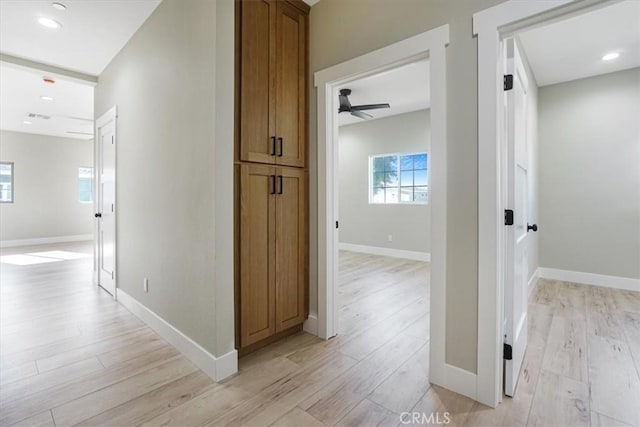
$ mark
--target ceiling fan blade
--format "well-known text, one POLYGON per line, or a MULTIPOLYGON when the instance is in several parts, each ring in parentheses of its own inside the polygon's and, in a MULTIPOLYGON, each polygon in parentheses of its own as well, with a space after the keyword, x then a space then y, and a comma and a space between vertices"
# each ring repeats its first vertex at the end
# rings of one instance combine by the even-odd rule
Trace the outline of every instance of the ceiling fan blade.
POLYGON ((351 115, 367 120, 373 118, 373 116, 364 112, 355 110, 356 111, 351 111, 351 115))
POLYGON ((365 105, 351 106, 351 109, 354 111, 371 110, 375 109, 379 109, 390 108, 390 106, 387 102, 383 104, 369 104, 365 105))

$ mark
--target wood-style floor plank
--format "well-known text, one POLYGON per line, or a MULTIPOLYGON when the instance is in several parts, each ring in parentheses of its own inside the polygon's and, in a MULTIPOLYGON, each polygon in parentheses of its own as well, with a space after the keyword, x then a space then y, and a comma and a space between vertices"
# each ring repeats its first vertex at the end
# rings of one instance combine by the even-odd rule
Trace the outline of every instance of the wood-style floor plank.
MULTIPOLYGON (((0 263, 0 426, 32 425, 157 426, 243 425, 248 426, 395 425, 437 423, 471 426, 580 425, 607 426, 638 425, 636 402, 640 378, 640 293, 539 279, 532 293, 529 309, 529 342, 514 398, 505 397, 496 410, 429 383, 429 263, 341 251, 338 294, 339 334, 328 342, 303 332, 273 344, 239 360, 239 373, 217 384, 109 296, 91 285, 91 258, 20 267, 0 263)), ((80 243, 42 247, 0 249, 1 254, 63 250, 90 255, 92 247, 80 243)))
POLYGON ((563 426, 570 426, 574 427, 590 425, 589 390, 587 383, 578 381, 550 372, 543 370, 540 375, 536 392, 527 425, 532 427, 563 426))
POLYGON ((552 321, 543 361, 543 369, 579 381, 588 382, 587 362, 586 321, 574 318, 566 318, 557 314, 552 321))
POLYGON ((589 339, 589 366, 591 397, 591 409, 608 417, 620 420, 632 425, 640 425, 640 381, 627 344, 623 342, 609 338, 603 338, 591 335, 589 339))

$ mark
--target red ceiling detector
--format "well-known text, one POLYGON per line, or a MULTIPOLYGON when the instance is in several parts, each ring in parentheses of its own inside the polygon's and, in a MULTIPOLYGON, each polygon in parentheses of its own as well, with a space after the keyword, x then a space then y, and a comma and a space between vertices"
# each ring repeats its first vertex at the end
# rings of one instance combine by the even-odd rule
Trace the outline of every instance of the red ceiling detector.
POLYGON ((50 84, 54 84, 56 80, 51 77, 45 76, 43 78, 44 83, 50 84))

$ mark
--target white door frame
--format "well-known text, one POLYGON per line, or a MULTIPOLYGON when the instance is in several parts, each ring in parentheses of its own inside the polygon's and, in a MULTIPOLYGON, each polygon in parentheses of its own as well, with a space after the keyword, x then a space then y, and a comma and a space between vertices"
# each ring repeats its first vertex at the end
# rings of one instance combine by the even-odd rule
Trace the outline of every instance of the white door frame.
POLYGON ((478 228, 479 232, 478 263, 478 332, 477 401, 495 408, 502 398, 502 362, 504 295, 505 252, 504 207, 503 203, 504 179, 503 162, 505 158, 503 139, 503 71, 502 40, 520 30, 537 26, 578 14, 614 1, 600 0, 540 0, 532 1, 511 0, 473 15, 473 32, 478 38, 478 123, 479 151, 478 228))
MULTIPOLYGON (((94 213, 99 211, 99 201, 101 196, 100 189, 100 178, 98 172, 100 169, 101 156, 99 143, 100 139, 99 131, 103 126, 112 121, 114 122, 115 133, 114 133, 116 156, 115 155, 116 187, 117 185, 117 106, 113 106, 95 121, 94 138, 94 209, 94 213)), ((93 284, 99 286, 100 269, 99 271, 100 241, 100 222, 96 217, 94 220, 94 231, 93 284)), ((113 249, 114 257, 114 266, 116 267, 115 288, 113 298, 117 301, 117 209, 113 225, 116 227, 116 244, 113 249)), ((114 190, 117 198, 117 186, 114 190)))
POLYGON ((346 82, 415 61, 421 58, 429 58, 430 66, 431 114, 431 141, 430 195, 432 230, 431 242, 430 377, 431 382, 475 398, 475 375, 445 364, 446 242, 447 135, 446 104, 446 61, 445 48, 449 41, 449 25, 444 25, 315 73, 315 85, 317 89, 318 193, 318 313, 310 313, 310 318, 305 324, 305 330, 326 339, 336 335, 338 315, 336 307, 338 264, 338 233, 336 227, 338 216, 336 196, 338 187, 338 123, 335 119, 338 106, 336 102, 339 86, 346 82))

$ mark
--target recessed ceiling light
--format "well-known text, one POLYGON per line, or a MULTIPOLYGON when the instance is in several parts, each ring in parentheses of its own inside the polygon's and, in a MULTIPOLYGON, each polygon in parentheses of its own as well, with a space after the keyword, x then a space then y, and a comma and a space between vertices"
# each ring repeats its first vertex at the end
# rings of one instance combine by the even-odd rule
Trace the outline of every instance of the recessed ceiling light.
POLYGON ((33 123, 30 121, 23 121, 23 124, 27 125, 31 125, 33 123))
POLYGON ((58 2, 54 2, 53 4, 52 2, 52 7, 57 10, 61 11, 65 11, 66 10, 66 6, 63 4, 58 2))
POLYGON ((615 52, 605 54, 602 58, 602 60, 607 61, 609 61, 615 59, 619 57, 619 53, 615 52))
POLYGON ((50 18, 46 17, 40 17, 39 19, 38 17, 38 22, 42 25, 48 28, 55 29, 61 28, 62 26, 60 23, 50 18))
POLYGON ((41 96, 40 99, 46 101, 53 101, 54 99, 53 97, 47 96, 41 96))

